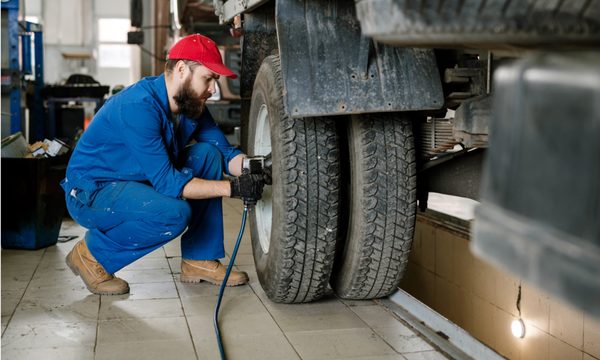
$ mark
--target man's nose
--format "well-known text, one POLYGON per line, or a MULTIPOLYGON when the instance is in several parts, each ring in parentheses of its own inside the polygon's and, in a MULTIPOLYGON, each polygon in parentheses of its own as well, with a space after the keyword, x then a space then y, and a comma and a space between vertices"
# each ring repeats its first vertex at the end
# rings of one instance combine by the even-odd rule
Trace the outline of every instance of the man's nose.
POLYGON ((211 81, 210 85, 209 86, 208 90, 212 96, 213 95, 216 93, 216 83, 215 81, 211 81))

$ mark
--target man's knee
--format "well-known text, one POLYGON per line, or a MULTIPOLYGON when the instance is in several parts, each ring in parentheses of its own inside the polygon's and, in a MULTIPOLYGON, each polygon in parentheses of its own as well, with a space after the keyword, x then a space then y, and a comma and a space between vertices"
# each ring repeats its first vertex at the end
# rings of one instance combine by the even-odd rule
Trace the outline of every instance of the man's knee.
POLYGON ((191 208, 187 201, 183 200, 178 200, 173 202, 173 204, 169 204, 169 208, 165 212, 162 218, 163 224, 165 228, 163 233, 169 233, 173 238, 181 234, 185 229, 188 225, 191 219, 191 208))
POLYGON ((198 143, 191 146, 188 152, 188 156, 186 162, 186 167, 193 169, 195 176, 199 176, 205 179, 221 179, 224 168, 224 163, 222 154, 214 145, 207 143, 198 143))

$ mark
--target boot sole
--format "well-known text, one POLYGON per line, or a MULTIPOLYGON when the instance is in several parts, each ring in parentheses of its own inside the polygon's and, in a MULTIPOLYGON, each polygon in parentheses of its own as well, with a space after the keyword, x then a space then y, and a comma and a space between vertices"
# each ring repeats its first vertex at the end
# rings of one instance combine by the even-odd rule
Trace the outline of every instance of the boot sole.
POLYGON ((99 295, 121 295, 129 293, 129 289, 126 290, 128 291, 122 292, 118 292, 99 291, 92 288, 88 285, 80 274, 77 268, 77 267, 74 266, 70 260, 70 256, 68 256, 72 253, 70 253, 65 257, 65 261, 68 266, 75 276, 79 276, 82 280, 86 286, 86 287, 91 293, 99 295))
MULTIPOLYGON (((209 278, 195 277, 180 275, 180 282, 185 283, 200 283, 204 281, 208 282, 214 285, 220 286, 222 282, 218 282, 209 278)), ((225 285, 228 287, 232 287, 237 286, 244 285, 248 283, 247 279, 246 281, 244 281, 233 283, 229 283, 225 285)))

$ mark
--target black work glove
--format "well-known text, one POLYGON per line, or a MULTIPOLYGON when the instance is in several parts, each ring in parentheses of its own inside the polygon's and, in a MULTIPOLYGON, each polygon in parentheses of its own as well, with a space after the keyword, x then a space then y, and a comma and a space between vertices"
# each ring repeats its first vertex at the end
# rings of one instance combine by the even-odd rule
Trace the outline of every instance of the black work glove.
POLYGON ((249 203, 255 203, 261 199, 263 188, 265 183, 262 175, 258 174, 244 174, 240 176, 230 179, 231 193, 231 198, 239 198, 249 203))
POLYGON ((265 184, 270 185, 272 185, 272 162, 271 153, 270 153, 265 157, 263 171, 263 176, 265 184))

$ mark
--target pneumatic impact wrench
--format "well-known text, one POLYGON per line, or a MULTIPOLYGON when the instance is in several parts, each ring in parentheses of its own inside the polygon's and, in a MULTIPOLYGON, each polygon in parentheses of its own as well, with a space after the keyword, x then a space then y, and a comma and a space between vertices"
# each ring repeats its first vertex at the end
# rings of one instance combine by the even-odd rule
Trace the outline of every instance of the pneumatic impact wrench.
MULTIPOLYGON (((218 321, 219 310, 225 288, 234 263, 245 228, 246 220, 249 207, 255 206, 258 199, 250 198, 246 198, 242 197, 244 208, 240 229, 226 272, 225 276, 220 287, 219 293, 215 307, 213 323, 215 330, 218 345, 221 359, 225 360, 226 358, 222 342, 218 321)), ((263 182, 267 185, 272 185, 272 165, 271 154, 264 156, 245 157, 242 162, 242 175, 261 175, 263 182)))

